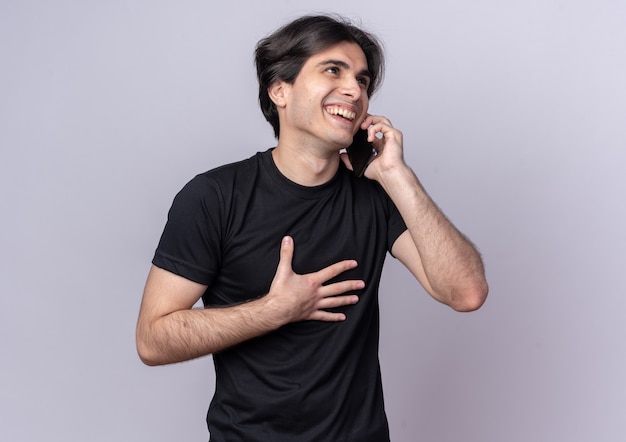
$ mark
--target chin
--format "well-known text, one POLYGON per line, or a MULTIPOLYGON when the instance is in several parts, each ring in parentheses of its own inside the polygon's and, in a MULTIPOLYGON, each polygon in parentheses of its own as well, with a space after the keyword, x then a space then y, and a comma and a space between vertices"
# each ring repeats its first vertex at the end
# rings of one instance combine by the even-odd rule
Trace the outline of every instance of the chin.
POLYGON ((349 146, 353 142, 354 134, 350 133, 338 139, 336 144, 341 148, 345 148, 349 146))

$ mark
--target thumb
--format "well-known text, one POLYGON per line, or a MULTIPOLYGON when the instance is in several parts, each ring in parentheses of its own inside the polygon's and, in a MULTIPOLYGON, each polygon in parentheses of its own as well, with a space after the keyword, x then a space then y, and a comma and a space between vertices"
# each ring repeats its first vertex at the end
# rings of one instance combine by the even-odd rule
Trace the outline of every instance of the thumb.
POLYGON ((284 236, 281 243, 280 254, 280 260, 278 266, 278 270, 288 271, 292 271, 292 261, 294 249, 294 244, 293 239, 289 236, 284 236))
POLYGON ((348 154, 344 152, 343 151, 340 155, 340 157, 345 166, 351 171, 353 170, 353 168, 351 162, 350 162, 348 154))

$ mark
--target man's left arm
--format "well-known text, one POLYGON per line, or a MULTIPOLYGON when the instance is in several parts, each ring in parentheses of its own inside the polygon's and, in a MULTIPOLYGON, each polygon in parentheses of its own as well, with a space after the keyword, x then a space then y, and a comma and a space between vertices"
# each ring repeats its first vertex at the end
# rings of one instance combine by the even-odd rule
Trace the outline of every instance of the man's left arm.
MULTIPOLYGON (((397 207, 408 228, 393 244, 391 253, 408 268, 432 297, 458 311, 470 311, 478 309, 483 303, 487 295, 488 289, 482 259, 475 247, 446 217, 427 194, 416 175, 404 161, 403 152, 402 133, 393 127, 387 118, 376 116, 368 116, 362 124, 362 128, 369 128, 369 140, 374 142, 378 155, 367 168, 365 174, 367 178, 377 180, 397 207), (377 138, 375 134, 381 134, 382 138, 377 138)), ((350 166, 347 157, 343 154, 342 159, 350 166)))

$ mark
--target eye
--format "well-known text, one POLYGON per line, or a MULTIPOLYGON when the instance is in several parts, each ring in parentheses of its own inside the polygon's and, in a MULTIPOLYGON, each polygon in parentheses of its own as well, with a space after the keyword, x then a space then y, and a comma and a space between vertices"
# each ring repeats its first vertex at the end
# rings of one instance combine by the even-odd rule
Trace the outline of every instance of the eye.
POLYGON ((328 67, 326 70, 326 72, 333 74, 337 74, 339 73, 339 69, 340 68, 332 66, 334 67, 328 67))
POLYGON ((358 76, 357 81, 360 85, 362 87, 366 89, 368 88, 370 83, 370 79, 368 77, 362 76, 364 77, 359 77, 358 76))

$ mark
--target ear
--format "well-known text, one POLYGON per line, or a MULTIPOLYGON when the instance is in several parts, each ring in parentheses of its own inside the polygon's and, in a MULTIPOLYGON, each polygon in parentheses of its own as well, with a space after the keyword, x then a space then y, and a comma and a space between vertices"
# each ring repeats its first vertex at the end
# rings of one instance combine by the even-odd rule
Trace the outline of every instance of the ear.
POLYGON ((277 108, 285 107, 286 103, 286 98, 288 91, 289 85, 283 81, 277 81, 268 86, 268 94, 270 98, 277 108))

